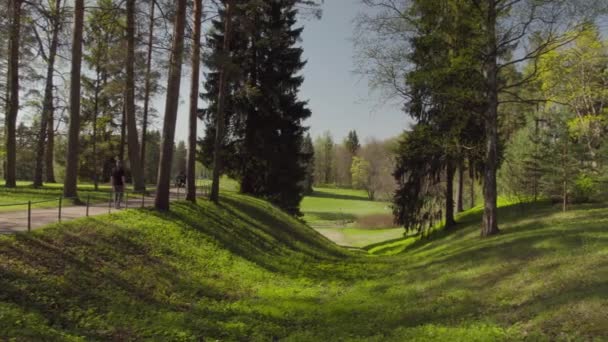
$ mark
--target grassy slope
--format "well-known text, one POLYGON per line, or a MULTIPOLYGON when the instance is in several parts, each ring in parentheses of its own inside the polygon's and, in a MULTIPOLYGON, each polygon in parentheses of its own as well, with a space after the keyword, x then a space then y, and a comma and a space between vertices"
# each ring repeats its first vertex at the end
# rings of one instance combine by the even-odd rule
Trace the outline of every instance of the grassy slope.
POLYGON ((467 341, 520 340, 526 336, 531 340, 608 339, 605 324, 608 320, 608 230, 608 210, 584 206, 564 215, 545 205, 520 213, 518 208, 501 208, 503 235, 485 240, 478 239, 479 212, 471 212, 461 218, 461 228, 449 235, 439 234, 427 241, 392 242, 398 247, 376 246, 376 253, 400 252, 392 256, 368 256, 341 250, 302 224, 261 201, 233 194, 227 195, 219 209, 202 200, 200 206, 179 203, 168 215, 141 210, 75 221, 31 234, 0 238, 0 337, 42 338, 102 340, 117 339, 197 340, 201 337, 228 340, 269 340, 275 337, 298 341, 349 340, 390 340, 467 341))
POLYGON ((371 230, 366 227, 358 227, 352 222, 363 216, 379 214, 391 215, 390 202, 370 201, 365 192, 360 190, 329 188, 316 188, 313 194, 304 198, 301 204, 301 209, 304 215, 303 219, 318 231, 327 236, 341 245, 359 247, 403 236, 403 229, 399 228, 375 229, 371 230))

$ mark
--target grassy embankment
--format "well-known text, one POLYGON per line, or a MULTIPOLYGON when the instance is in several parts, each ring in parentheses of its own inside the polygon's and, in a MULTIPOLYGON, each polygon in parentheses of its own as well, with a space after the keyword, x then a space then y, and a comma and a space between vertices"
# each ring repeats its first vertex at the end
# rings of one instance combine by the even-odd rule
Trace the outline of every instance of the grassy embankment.
POLYGON ((364 191, 347 189, 323 188, 315 188, 314 194, 304 198, 301 204, 301 209, 304 214, 303 218, 310 226, 337 243, 342 246, 361 247, 371 244, 402 237, 404 230, 395 227, 389 202, 375 201, 370 201, 364 191))
POLYGON ((450 234, 438 233, 429 240, 398 242, 374 248, 375 257, 340 249, 303 224, 262 201, 235 194, 225 194, 219 207, 202 200, 198 206, 177 202, 170 213, 161 214, 150 210, 131 210, 111 215, 77 220, 28 234, 0 237, 0 339, 37 340, 201 340, 269 340, 316 341, 341 340, 389 341, 417 340, 426 341, 575 340, 608 339, 608 243, 608 209, 581 205, 565 215, 549 205, 528 206, 524 212, 515 207, 500 208, 502 235, 488 239, 479 239, 479 211, 471 211, 462 216, 459 229, 450 234))

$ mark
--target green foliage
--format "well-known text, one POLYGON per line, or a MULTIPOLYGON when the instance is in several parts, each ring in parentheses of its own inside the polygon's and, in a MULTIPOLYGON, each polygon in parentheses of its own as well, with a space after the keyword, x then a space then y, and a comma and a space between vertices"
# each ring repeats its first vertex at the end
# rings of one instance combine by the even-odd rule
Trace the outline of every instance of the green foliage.
POLYGON ((317 137, 314 142, 315 158, 315 185, 325 185, 332 184, 336 181, 335 172, 334 160, 335 154, 335 144, 332 136, 329 131, 325 131, 322 135, 317 137))
POLYGON ((370 184, 371 166, 369 162, 363 158, 359 157, 354 157, 352 162, 351 171, 352 176, 353 186, 358 189, 368 189, 370 184))
POLYGON ((303 29, 297 26, 300 1, 281 0, 269 2, 265 1, 238 2, 234 12, 235 19, 233 24, 230 51, 223 51, 224 25, 226 18, 223 10, 214 22, 209 38, 212 54, 206 63, 211 72, 206 80, 204 97, 210 104, 202 116, 207 122, 206 135, 202 141, 203 163, 210 168, 216 135, 215 128, 219 89, 219 73, 223 72, 227 77, 226 114, 227 133, 222 139, 223 172, 240 181, 242 192, 266 199, 295 215, 299 215, 299 205, 305 190, 302 186, 306 176, 306 167, 312 155, 301 153, 301 147, 307 128, 303 123, 311 114, 307 102, 299 99, 299 90, 304 80, 300 73, 306 63, 302 57, 303 50, 298 44, 303 29))
POLYGON ((344 144, 352 156, 356 156, 358 152, 361 147, 357 134, 355 130, 351 130, 348 134, 344 141, 344 144))

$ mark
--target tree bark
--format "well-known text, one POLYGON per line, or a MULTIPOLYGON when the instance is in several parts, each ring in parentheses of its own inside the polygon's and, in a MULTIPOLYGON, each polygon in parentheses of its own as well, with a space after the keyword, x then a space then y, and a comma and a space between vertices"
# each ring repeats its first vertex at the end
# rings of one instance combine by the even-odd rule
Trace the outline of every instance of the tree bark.
POLYGON ((182 61, 184 46, 184 35, 186 4, 186 0, 177 0, 177 6, 175 17, 173 40, 171 54, 170 67, 167 88, 167 92, 161 149, 155 201, 155 209, 164 211, 169 210, 169 202, 171 170, 173 155, 174 139, 176 122, 180 88, 182 61))
POLYGON ((463 212, 464 210, 464 161, 461 159, 458 166, 458 179, 457 198, 456 209, 458 213, 463 212))
POLYGON ((20 38, 21 16, 21 4, 22 0, 12 0, 11 5, 12 18, 9 41, 9 56, 8 81, 9 94, 7 102, 8 105, 5 126, 6 126, 6 157, 5 186, 11 188, 16 187, 16 123, 19 107, 19 62, 20 38))
POLYGON ((125 92, 124 97, 125 101, 124 101, 122 106, 121 121, 120 141, 119 152, 119 160, 124 162, 125 158, 126 133, 126 94, 125 92))
POLYGON ((145 187, 140 160, 140 149, 138 139, 137 125, 135 117, 135 77, 134 73, 135 53, 135 0, 126 0, 127 14, 127 27, 126 31, 127 37, 126 77, 126 98, 125 113, 127 128, 127 137, 128 141, 127 146, 129 158, 133 188, 136 191, 144 191, 145 187))
POLYGON ((47 128, 47 143, 45 151, 45 179, 47 183, 55 183, 56 181, 54 171, 54 109, 52 105, 49 112, 47 128))
MULTIPOLYGON (((222 67, 220 73, 219 88, 218 103, 216 119, 216 133, 214 149, 214 158, 213 165, 212 186, 210 196, 210 200, 217 204, 219 200, 219 190, 220 176, 222 165, 222 160, 221 153, 224 137, 225 124, 224 119, 225 115, 224 110, 226 86, 226 74, 225 67, 222 67)), ((231 30, 232 12, 234 4, 234 0, 228 0, 227 8, 224 37, 222 50, 226 55, 229 51, 229 46, 231 30)))
POLYGON ((485 126, 486 142, 484 180, 483 184, 484 204, 484 209, 481 236, 485 237, 498 234, 499 230, 497 223, 497 156, 498 134, 498 62, 497 39, 496 34, 497 16, 496 9, 497 5, 496 0, 487 0, 488 6, 488 11, 486 20, 487 42, 487 57, 485 69, 487 79, 488 97, 487 110, 485 114, 485 126))
POLYGON ((143 114, 140 154, 140 164, 142 168, 142 175, 144 179, 144 184, 146 181, 146 171, 145 162, 146 150, 147 130, 149 110, 149 104, 151 89, 151 73, 152 51, 154 35, 154 15, 156 2, 153 0, 150 2, 149 23, 149 27, 147 49, 146 70, 144 95, 143 114))
POLYGON ((446 166, 446 191, 445 195, 446 199, 445 206, 445 229, 448 230, 455 225, 454 213, 453 184, 454 177, 455 171, 453 162, 449 160, 446 166))
POLYGON ((97 65, 96 74, 95 90, 94 97, 93 124, 92 140, 93 158, 93 175, 94 189, 98 191, 99 179, 98 165, 97 146, 97 123, 99 108, 99 97, 101 90, 101 84, 100 73, 101 75, 100 66, 100 62, 98 58, 96 65, 97 65))
POLYGON ((55 3, 55 9, 54 13, 51 43, 49 49, 47 64, 47 72, 45 90, 43 104, 36 154, 36 161, 33 184, 34 187, 39 187, 43 185, 43 171, 47 133, 49 119, 53 112, 53 81, 55 60, 59 41, 59 32, 61 23, 61 19, 59 16, 61 8, 61 0, 57 0, 55 3))
POLYGON ((475 172, 474 165, 471 159, 469 159, 469 169, 470 189, 470 208, 474 208, 475 206, 475 172))
POLYGON ((202 7, 202 0, 194 0, 194 12, 193 16, 194 24, 192 56, 192 78, 190 96, 190 105, 189 130, 188 147, 187 170, 187 189, 186 200, 196 203, 196 197, 195 169, 196 159, 197 133, 199 88, 200 66, 200 50, 202 7))
POLYGON ((72 47, 71 77, 70 96, 70 114, 68 134, 68 143, 66 159, 67 161, 64 185, 64 197, 71 198, 77 196, 77 184, 78 172, 79 150, 80 114, 81 66, 82 62, 82 43, 83 29, 84 7, 84 0, 75 0, 74 5, 74 23, 72 47))

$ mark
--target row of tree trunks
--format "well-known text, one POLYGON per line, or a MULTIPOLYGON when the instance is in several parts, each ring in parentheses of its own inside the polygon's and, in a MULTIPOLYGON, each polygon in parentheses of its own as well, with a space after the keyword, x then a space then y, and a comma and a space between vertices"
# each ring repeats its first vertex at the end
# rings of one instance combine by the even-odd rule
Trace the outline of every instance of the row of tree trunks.
POLYGON ((163 126, 160 158, 155 201, 155 209, 165 211, 169 210, 169 201, 171 174, 171 169, 173 156, 174 140, 178 105, 180 89, 182 62, 184 47, 184 38, 186 7, 186 0, 176 0, 176 10, 174 22, 174 28, 168 79, 167 84, 164 121, 163 126))
POLYGON ((194 18, 193 16, 194 25, 192 55, 192 76, 190 96, 189 130, 188 145, 187 170, 187 189, 186 200, 196 203, 196 185, 195 180, 197 135, 197 131, 199 88, 200 66, 200 49, 202 9, 202 0, 194 0, 194 18))
POLYGON ((6 158, 5 183, 6 187, 16 187, 16 123, 19 107, 19 62, 20 38, 21 16, 21 8, 22 0, 12 0, 10 4, 12 17, 9 41, 8 89, 7 110, 5 123, 6 129, 6 158))
MULTIPOLYGON (((222 165, 221 150, 223 143, 225 124, 224 120, 225 114, 224 112, 225 96, 227 77, 224 66, 220 72, 219 89, 218 102, 216 120, 216 133, 214 149, 212 184, 210 196, 210 200, 215 203, 218 203, 219 199, 219 190, 220 176, 222 165)), ((228 0, 226 18, 223 47, 222 48, 225 53, 229 50, 229 45, 231 32, 232 12, 234 4, 234 0, 228 0)))

